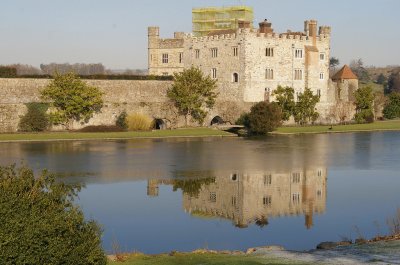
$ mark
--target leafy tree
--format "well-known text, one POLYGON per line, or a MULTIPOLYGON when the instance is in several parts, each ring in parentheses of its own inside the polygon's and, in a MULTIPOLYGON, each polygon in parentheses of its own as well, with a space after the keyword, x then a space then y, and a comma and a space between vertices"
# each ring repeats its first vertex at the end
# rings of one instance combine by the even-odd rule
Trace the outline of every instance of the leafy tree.
POLYGON ((51 115, 51 121, 55 124, 60 124, 65 125, 68 130, 73 121, 78 121, 82 120, 87 121, 92 117, 95 112, 99 112, 103 105, 102 97, 103 93, 96 87, 88 85, 77 77, 74 73, 69 73, 62 75, 57 73, 54 78, 45 88, 41 93, 42 99, 50 101, 50 106, 56 110, 51 115))
POLYGON ((267 102, 260 102, 252 106, 251 110, 248 116, 248 121, 247 128, 251 134, 258 135, 264 135, 274 130, 282 124, 282 116, 283 116, 281 107, 275 102, 271 103, 267 102))
POLYGON ((355 91, 354 95, 355 99, 356 111, 355 119, 357 123, 360 123, 373 122, 374 118, 373 111, 373 106, 374 98, 373 89, 369 86, 364 86, 366 87, 362 87, 355 91))
POLYGON ((70 185, 56 181, 54 176, 45 171, 39 176, 35 176, 32 170, 25 167, 18 168, 14 166, 0 167, 0 250, 1 264, 72 264, 83 265, 106 264, 106 258, 101 246, 101 231, 98 225, 93 221, 86 221, 80 208, 73 203, 73 201, 81 187, 77 185, 70 185))
POLYGON ((336 68, 340 63, 339 59, 335 57, 331 57, 329 63, 330 68, 336 68))
POLYGON ((391 92, 393 93, 389 94, 388 101, 386 105, 383 110, 384 118, 389 119, 400 118, 400 92, 391 92))
POLYGON ((27 108, 27 113, 21 117, 20 121, 18 126, 20 131, 27 132, 36 132, 43 131, 48 128, 49 123, 49 119, 47 114, 46 113, 48 106, 48 104, 38 103, 28 103, 30 104, 26 104, 27 108))
POLYGON ((17 71, 16 67, 10 66, 1 66, 0 64, 0 77, 5 78, 16 77, 17 75, 17 71))
POLYGON ((176 190, 181 189, 183 193, 187 194, 191 197, 196 197, 199 195, 200 191, 203 186, 207 186, 213 183, 215 183, 215 178, 211 177, 207 177, 209 178, 186 179, 175 179, 173 182, 173 191, 178 191, 176 190))
POLYGON ((290 87, 286 87, 278 86, 276 90, 272 92, 274 97, 275 95, 275 100, 280 107, 282 111, 283 118, 282 119, 287 122, 294 113, 295 108, 294 93, 294 89, 290 87))
POLYGON ((384 77, 386 76, 381 73, 377 78, 376 83, 379 84, 384 85, 386 83, 387 79, 388 78, 384 77))
POLYGON ((127 118, 128 116, 126 111, 123 111, 117 118, 116 122, 116 126, 124 130, 127 130, 128 128, 127 118))
POLYGON ((202 123, 208 112, 205 109, 210 109, 214 106, 218 93, 215 92, 216 86, 216 80, 212 80, 210 76, 205 77, 200 69, 193 67, 189 68, 180 73, 174 73, 174 83, 167 93, 168 96, 180 113, 180 114, 185 116, 185 125, 188 126, 188 118, 190 117, 200 123, 202 123))
POLYGON ((397 71, 393 71, 390 75, 388 79, 388 91, 386 91, 387 93, 396 92, 400 92, 400 69, 397 71))
POLYGON ((314 95, 310 89, 306 88, 304 92, 299 94, 298 99, 295 106, 295 113, 294 117, 296 122, 302 125, 312 122, 313 123, 319 116, 319 114, 316 110, 316 104, 319 102, 320 98, 318 95, 314 95))

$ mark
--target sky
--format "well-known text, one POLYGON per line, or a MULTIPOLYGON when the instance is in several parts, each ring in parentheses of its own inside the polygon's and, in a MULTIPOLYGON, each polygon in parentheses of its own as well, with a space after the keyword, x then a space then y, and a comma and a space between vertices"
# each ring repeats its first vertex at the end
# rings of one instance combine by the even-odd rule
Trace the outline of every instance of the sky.
POLYGON ((160 26, 161 37, 172 37, 174 31, 191 32, 191 11, 193 7, 243 5, 254 7, 255 24, 265 19, 271 20, 275 32, 285 32, 289 29, 296 31, 304 31, 304 20, 317 18, 319 25, 328 25, 332 27, 331 56, 337 57, 342 64, 348 63, 353 59, 362 58, 365 65, 383 66, 400 64, 400 0, 244 0, 129 0, 0 0, 0 65, 17 63, 28 64, 38 67, 42 63, 103 63, 108 69, 147 69, 147 26, 160 26))

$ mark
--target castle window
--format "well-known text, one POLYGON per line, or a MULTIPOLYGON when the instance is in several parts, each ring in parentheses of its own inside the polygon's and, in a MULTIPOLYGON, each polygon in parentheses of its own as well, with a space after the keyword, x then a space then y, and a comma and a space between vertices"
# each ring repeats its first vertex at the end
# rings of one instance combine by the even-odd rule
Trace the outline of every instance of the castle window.
POLYGON ((320 53, 320 60, 323 61, 325 60, 325 53, 320 53))
POLYGON ((299 204, 300 200, 300 194, 298 193, 293 193, 292 196, 292 202, 295 204, 299 204))
POLYGON ((216 200, 216 193, 214 192, 210 192, 209 198, 210 202, 214 202, 215 204, 216 200))
POLYGON ((300 183, 300 173, 292 173, 292 183, 300 183))
POLYGON ((317 89, 317 96, 320 97, 321 97, 321 90, 319 89, 317 89))
POLYGON ((264 175, 264 185, 271 185, 272 183, 272 175, 270 174, 268 175, 264 175))
POLYGON ((322 198, 322 192, 323 191, 319 190, 317 192, 317 198, 320 199, 322 198))
POLYGON ((272 201, 272 197, 270 196, 264 196, 263 199, 263 205, 266 206, 270 206, 272 201))
POLYGON ((322 173, 320 169, 317 174, 319 178, 320 177, 322 176, 322 173))
POLYGON ((216 79, 217 77, 217 69, 216 68, 212 68, 211 74, 213 75, 211 75, 213 79, 216 79))
POLYGON ((234 57, 238 56, 238 47, 233 47, 233 56, 236 56, 234 57))
POLYGON ((167 72, 163 72, 162 75, 164 76, 168 76, 170 74, 167 72))
POLYGON ((231 198, 232 206, 236 206, 236 196, 232 196, 231 198))
POLYGON ((179 63, 182 63, 183 61, 183 53, 181 53, 183 52, 179 53, 179 63))
POLYGON ((274 73, 273 69, 266 69, 266 73, 265 78, 268 80, 273 80, 274 78, 274 73))
POLYGON ((169 57, 167 53, 163 53, 165 54, 162 54, 162 63, 167 64, 169 60, 168 61, 169 57))
POLYGON ((303 50, 301 49, 296 49, 295 52, 295 58, 300 58, 298 59, 303 58, 303 50))
POLYGON ((266 56, 269 57, 273 57, 274 55, 274 48, 266 48, 266 56))
POLYGON ((195 58, 198 59, 200 58, 200 51, 201 50, 197 49, 195 51, 195 58))
POLYGON ((320 73, 320 80, 324 80, 324 73, 320 73))
POLYGON ((218 49, 216 48, 212 48, 211 51, 211 57, 214 58, 218 57, 218 49))
POLYGON ((295 69, 294 81, 295 80, 302 80, 303 78, 303 73, 301 69, 295 69))
POLYGON ((238 83, 239 81, 239 77, 238 73, 233 73, 232 80, 234 83, 238 83))

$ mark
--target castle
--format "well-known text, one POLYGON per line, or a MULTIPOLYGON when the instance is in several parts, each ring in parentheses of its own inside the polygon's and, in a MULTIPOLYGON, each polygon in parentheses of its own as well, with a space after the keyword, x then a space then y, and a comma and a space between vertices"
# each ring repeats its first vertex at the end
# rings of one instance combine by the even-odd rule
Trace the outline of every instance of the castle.
MULTIPOLYGON (((349 74, 343 75, 343 70, 336 75, 334 80, 329 78, 329 71, 331 28, 327 26, 318 26, 316 20, 308 20, 304 22, 304 32, 298 32, 288 31, 284 33, 275 33, 271 23, 266 20, 259 23, 259 28, 252 27, 252 21, 238 20, 236 28, 211 30, 207 32, 202 31, 202 37, 197 37, 193 34, 187 34, 175 31, 174 38, 168 39, 161 39, 159 33, 159 27, 148 27, 148 57, 149 75, 171 75, 193 66, 197 67, 217 81, 219 91, 230 99, 250 103, 275 100, 272 93, 279 85, 293 87, 295 91, 295 101, 299 94, 304 92, 305 88, 310 88, 313 93, 320 96, 320 102, 316 105, 320 115, 319 122, 324 123, 332 122, 332 110, 340 100, 346 102, 351 100, 352 92, 358 88, 357 76, 349 74)), ((352 71, 347 67, 344 72, 352 71)))

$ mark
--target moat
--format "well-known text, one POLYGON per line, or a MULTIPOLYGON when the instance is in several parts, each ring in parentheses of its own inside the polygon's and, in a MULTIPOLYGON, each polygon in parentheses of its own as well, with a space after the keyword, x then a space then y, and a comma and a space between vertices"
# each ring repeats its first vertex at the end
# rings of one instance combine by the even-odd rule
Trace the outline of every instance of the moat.
POLYGON ((199 248, 243 250, 250 247, 266 245, 281 245, 288 249, 299 250, 313 249, 320 241, 338 241, 344 238, 371 237, 388 231, 387 219, 393 216, 400 205, 398 190, 400 186, 400 132, 377 132, 373 133, 356 133, 294 136, 274 136, 253 139, 225 138, 145 140, 115 141, 81 141, 30 143, 0 143, 0 165, 23 162, 38 171, 44 168, 57 173, 62 181, 83 183, 87 186, 79 193, 79 202, 87 217, 97 220, 104 228, 103 245, 108 252, 112 252, 112 242, 117 242, 123 251, 141 251, 147 253, 168 252, 172 250, 187 251, 199 248))

